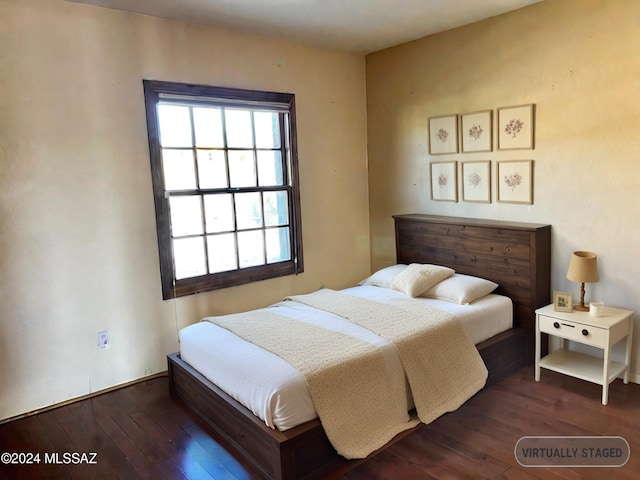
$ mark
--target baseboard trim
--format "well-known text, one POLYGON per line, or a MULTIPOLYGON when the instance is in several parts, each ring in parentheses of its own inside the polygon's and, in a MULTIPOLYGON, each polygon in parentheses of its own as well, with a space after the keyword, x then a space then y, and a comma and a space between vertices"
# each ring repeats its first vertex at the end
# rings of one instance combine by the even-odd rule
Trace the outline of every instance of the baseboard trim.
POLYGON ((0 420, 0 425, 41 413, 91 398, 92 398, 133 385, 157 378, 168 376, 168 371, 165 371, 146 376, 127 382, 110 387, 94 392, 82 396, 76 397, 28 412, 4 419, 0 420))

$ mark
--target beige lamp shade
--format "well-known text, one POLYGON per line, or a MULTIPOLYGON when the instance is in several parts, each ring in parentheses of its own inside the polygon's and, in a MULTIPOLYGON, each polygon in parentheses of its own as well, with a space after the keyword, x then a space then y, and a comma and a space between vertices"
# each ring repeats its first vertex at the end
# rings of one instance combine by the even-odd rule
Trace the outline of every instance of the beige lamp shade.
POLYGON ((567 274, 567 279, 577 282, 587 283, 598 282, 599 280, 599 276, 597 264, 597 257, 595 253, 584 251, 574 251, 571 257, 569 268, 567 274))

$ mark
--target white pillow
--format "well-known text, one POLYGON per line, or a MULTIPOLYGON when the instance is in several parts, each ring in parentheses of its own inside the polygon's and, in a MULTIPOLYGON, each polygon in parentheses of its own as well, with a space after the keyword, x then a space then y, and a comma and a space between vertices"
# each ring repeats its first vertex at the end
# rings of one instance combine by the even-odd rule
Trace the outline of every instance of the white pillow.
POLYGON ((391 284, 393 280, 396 276, 407 268, 407 264, 396 264, 379 270, 369 277, 365 279, 358 283, 358 285, 364 285, 377 286, 387 288, 391 288, 391 284))
POLYGON ((420 296, 424 297, 433 298, 444 300, 462 305, 470 303, 494 291, 498 286, 498 284, 482 278, 460 274, 456 274, 440 282, 429 289, 420 296))
POLYGON ((395 277, 391 285, 393 289, 404 292, 412 297, 417 297, 439 282, 454 274, 454 270, 450 268, 442 266, 427 264, 419 264, 415 263, 409 265, 406 269, 395 277))

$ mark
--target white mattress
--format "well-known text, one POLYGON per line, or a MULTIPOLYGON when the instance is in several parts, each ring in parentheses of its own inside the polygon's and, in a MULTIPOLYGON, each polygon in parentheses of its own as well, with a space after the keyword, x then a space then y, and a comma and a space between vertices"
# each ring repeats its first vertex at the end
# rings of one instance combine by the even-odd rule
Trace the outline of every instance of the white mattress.
MULTIPOLYGON (((250 410, 270 427, 286 430, 317 417, 304 378, 290 365, 276 355, 242 339, 225 329, 206 321, 203 321, 180 330, 181 358, 250 410)), ((471 340, 476 344, 512 327, 512 304, 510 298, 492 294, 467 305, 459 305, 440 300, 421 298, 415 300, 447 311, 459 318, 471 340)), ((341 318, 296 302, 285 301, 267 308, 277 313, 320 325, 327 328, 346 333, 379 345, 387 351, 389 356, 396 356, 395 347, 371 332, 341 318)), ((373 286, 359 286, 343 290, 344 293, 380 301, 406 295, 394 290, 373 286)))

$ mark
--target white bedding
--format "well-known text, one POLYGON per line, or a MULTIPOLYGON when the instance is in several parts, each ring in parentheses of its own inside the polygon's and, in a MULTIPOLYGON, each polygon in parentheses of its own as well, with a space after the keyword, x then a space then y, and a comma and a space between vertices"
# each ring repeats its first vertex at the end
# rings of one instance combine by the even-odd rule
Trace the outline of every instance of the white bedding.
MULTIPOLYGON (((263 420, 269 426, 283 431, 313 419, 317 416, 309 395, 305 380, 293 367, 276 355, 262 349, 207 321, 203 321, 180 330, 181 358, 263 420)), ((510 298, 491 294, 468 305, 459 305, 436 299, 416 298, 416 302, 424 302, 451 313, 460 319, 470 339, 476 344, 512 327, 512 304, 510 298)), ((390 357, 396 356, 395 347, 371 332, 341 318, 296 302, 286 301, 267 307, 280 314, 349 334, 378 345, 385 349, 390 357)), ((343 290, 344 293, 383 302, 394 297, 408 297, 399 291, 373 286, 359 286, 343 290)))

